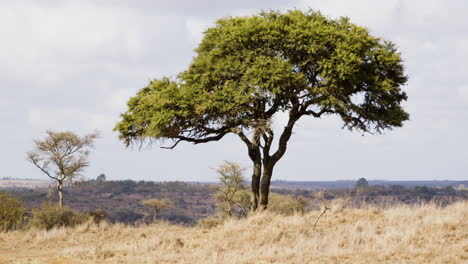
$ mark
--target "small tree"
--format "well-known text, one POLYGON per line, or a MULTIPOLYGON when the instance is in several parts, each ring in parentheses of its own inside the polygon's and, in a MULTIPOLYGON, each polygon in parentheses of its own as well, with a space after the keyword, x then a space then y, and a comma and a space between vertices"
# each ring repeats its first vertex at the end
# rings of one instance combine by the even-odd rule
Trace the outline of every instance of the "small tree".
POLYGON ((99 183, 104 183, 106 180, 106 175, 104 174, 99 174, 101 175, 97 176, 96 181, 99 183))
POLYGON ((87 157, 89 154, 89 148, 92 148, 94 140, 98 137, 98 133, 96 132, 80 137, 74 133, 69 131, 63 132, 55 132, 48 130, 46 138, 42 140, 34 140, 35 149, 27 153, 27 160, 32 163, 51 179, 57 182, 57 188, 59 195, 59 207, 63 207, 63 186, 65 182, 73 183, 80 174, 89 164, 87 157))
POLYGON ((245 169, 238 164, 233 162, 225 161, 217 170, 217 171, 221 185, 213 187, 218 192, 214 195, 218 202, 217 204, 218 208, 228 216, 232 217, 234 211, 238 211, 239 215, 245 216, 250 209, 250 195, 244 186, 245 180, 243 176, 245 169))
POLYGON ((368 181, 364 178, 360 178, 356 183, 355 187, 358 188, 367 188, 368 186, 368 181))
POLYGON ((152 199, 144 200, 140 203, 143 205, 153 209, 154 210, 153 221, 155 221, 157 216, 161 210, 174 207, 172 202, 170 200, 166 199, 160 199, 154 198, 152 199))
POLYGON ((360 178, 356 183, 355 187, 357 195, 361 195, 365 193, 368 187, 368 181, 364 178, 360 178))

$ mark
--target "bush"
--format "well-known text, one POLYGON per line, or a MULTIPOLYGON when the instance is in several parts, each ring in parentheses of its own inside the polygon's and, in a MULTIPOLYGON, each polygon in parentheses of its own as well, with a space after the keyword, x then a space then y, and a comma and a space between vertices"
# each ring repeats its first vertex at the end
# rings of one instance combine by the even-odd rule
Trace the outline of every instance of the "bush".
POLYGON ((33 217, 31 223, 33 227, 49 230, 56 227, 72 227, 77 225, 82 224, 89 220, 89 215, 73 211, 71 208, 65 207, 60 208, 59 206, 53 205, 46 203, 42 208, 38 209, 33 209, 33 217))
POLYGON ((291 215, 294 213, 294 209, 292 205, 293 201, 292 197, 288 195, 277 194, 272 192, 269 196, 268 210, 282 215, 291 215))
POLYGON ((268 210, 282 215, 291 215, 295 213, 299 213, 304 214, 309 203, 309 201, 307 198, 300 196, 295 199, 289 195, 285 195, 274 193, 270 193, 269 199, 268 210))
POLYGON ((8 231, 15 230, 19 228, 23 225, 26 213, 26 209, 23 207, 21 202, 16 198, 9 194, 4 193, 0 193, 0 231, 8 231))
POLYGON ((109 215, 108 214, 105 210, 93 210, 95 211, 91 211, 88 213, 89 215, 92 219, 95 224, 98 224, 102 222, 103 221, 107 220, 109 215))

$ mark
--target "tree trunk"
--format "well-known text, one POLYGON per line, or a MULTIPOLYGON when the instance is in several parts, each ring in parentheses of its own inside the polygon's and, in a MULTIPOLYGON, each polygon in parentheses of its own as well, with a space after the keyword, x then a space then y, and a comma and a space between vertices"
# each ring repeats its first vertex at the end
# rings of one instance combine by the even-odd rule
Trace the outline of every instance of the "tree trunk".
POLYGON ((269 164, 264 164, 264 169, 261 181, 260 192, 260 209, 264 210, 267 209, 268 205, 269 192, 271 179, 273 172, 273 165, 269 164))
POLYGON ((62 208, 63 204, 63 192, 62 194, 63 188, 63 183, 61 182, 59 182, 57 189, 58 189, 59 199, 59 207, 62 208))
POLYGON ((252 211, 254 211, 258 208, 260 193, 260 183, 262 168, 261 159, 259 162, 257 161, 254 162, 254 167, 253 171, 251 184, 252 196, 252 208, 251 206, 252 211))
POLYGON ((255 129, 251 144, 248 144, 248 153, 253 163, 253 170, 251 182, 251 189, 252 193, 251 204, 251 210, 254 211, 258 208, 260 193, 260 182, 262 171, 262 159, 260 149, 260 138, 262 134, 261 130, 255 129))

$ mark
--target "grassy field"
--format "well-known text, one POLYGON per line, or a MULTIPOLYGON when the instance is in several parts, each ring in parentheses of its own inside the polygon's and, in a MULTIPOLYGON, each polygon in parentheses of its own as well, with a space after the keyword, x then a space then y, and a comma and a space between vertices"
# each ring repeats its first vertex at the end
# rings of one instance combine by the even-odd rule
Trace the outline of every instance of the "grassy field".
POLYGON ((34 230, 0 233, 0 264, 28 263, 182 263, 345 263, 468 263, 468 201, 454 203, 444 208, 431 204, 412 206, 397 206, 385 209, 370 208, 362 209, 344 209, 337 204, 321 218, 314 230, 313 223, 319 212, 315 211, 303 216, 281 216, 266 212, 253 215, 246 219, 228 221, 223 225, 209 229, 200 227, 187 227, 158 223, 146 226, 134 227, 118 224, 84 225, 74 228, 55 229, 50 231, 34 230))

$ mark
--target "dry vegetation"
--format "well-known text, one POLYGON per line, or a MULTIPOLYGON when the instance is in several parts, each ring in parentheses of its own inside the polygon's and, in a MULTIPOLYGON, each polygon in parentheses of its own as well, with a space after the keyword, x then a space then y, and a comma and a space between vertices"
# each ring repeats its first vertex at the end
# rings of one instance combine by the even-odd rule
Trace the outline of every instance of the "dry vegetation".
POLYGON ((403 205, 385 209, 370 208, 364 209, 343 209, 338 205, 334 205, 320 220, 315 230, 311 227, 319 211, 314 211, 305 215, 281 216, 270 213, 257 214, 245 219, 228 221, 223 225, 209 229, 201 227, 187 227, 158 223, 146 226, 134 227, 118 224, 112 225, 104 223, 99 226, 88 224, 73 228, 53 229, 49 231, 40 230, 16 231, 0 234, 0 264, 27 263, 198 263, 387 263, 468 263, 468 201, 454 203, 446 207, 439 207, 433 204, 414 206, 403 205))

